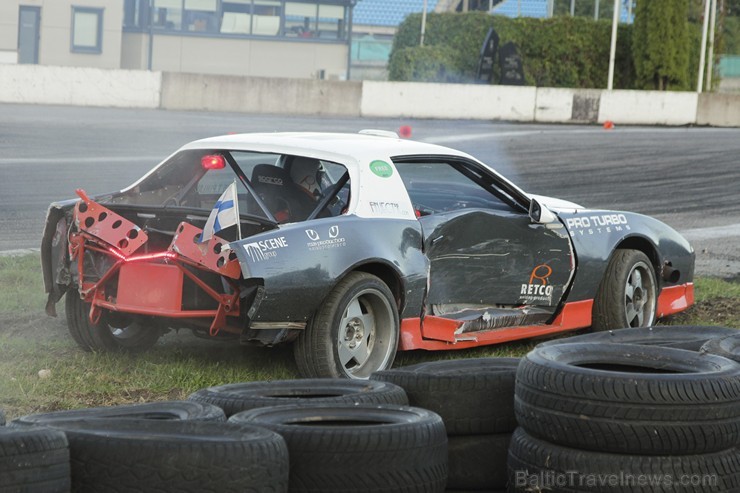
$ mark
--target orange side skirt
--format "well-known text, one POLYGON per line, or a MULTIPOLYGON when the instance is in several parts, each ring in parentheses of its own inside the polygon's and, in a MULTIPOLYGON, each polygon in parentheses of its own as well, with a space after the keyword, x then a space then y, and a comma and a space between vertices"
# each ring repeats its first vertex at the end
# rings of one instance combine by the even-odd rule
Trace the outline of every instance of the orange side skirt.
MULTIPOLYGON (((437 316, 428 316, 424 318, 423 327, 420 318, 403 319, 401 325, 400 350, 422 349, 427 350, 447 350, 462 349, 502 343, 544 335, 586 328, 591 325, 593 300, 585 300, 565 304, 563 308, 552 324, 502 328, 488 331, 455 334, 462 322, 437 316)), ((684 310, 694 303, 694 286, 692 282, 681 285, 664 288, 659 297, 657 305, 657 314, 659 318, 684 310)))

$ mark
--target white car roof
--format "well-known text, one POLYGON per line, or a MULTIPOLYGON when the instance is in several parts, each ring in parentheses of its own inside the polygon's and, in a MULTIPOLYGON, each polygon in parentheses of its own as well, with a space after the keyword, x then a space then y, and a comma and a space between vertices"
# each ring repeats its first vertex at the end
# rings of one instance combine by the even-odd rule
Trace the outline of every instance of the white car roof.
POLYGON ((347 165, 357 164, 376 159, 386 159, 392 156, 422 154, 451 155, 474 159, 472 156, 457 150, 433 144, 391 137, 363 134, 306 132, 287 132, 285 133, 258 133, 226 135, 198 140, 185 145, 181 149, 199 149, 215 147, 232 150, 242 150, 306 156, 328 161, 332 161, 347 165))

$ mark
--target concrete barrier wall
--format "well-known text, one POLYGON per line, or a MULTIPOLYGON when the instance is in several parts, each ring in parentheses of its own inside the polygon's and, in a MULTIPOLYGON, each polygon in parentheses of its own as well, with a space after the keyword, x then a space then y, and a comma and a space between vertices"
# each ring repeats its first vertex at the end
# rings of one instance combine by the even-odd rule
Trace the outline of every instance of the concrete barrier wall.
POLYGON ((154 72, 31 65, 0 65, 0 102, 17 103, 51 104, 137 108, 158 108, 160 104, 161 73, 154 72))
POLYGON ((551 88, 538 88, 536 93, 535 116, 535 121, 545 123, 554 123, 571 121, 572 116, 573 97, 576 90, 571 89, 551 88))
POLYGON ((613 91, 603 91, 601 95, 598 122, 611 121, 615 123, 628 124, 661 125, 688 125, 696 122, 698 99, 698 93, 686 92, 638 91, 617 90, 613 91))
POLYGON ((698 106, 696 120, 697 125, 706 125, 724 127, 740 127, 740 94, 700 94, 698 101, 698 106))
POLYGON ((535 121, 545 123, 596 123, 598 116, 602 91, 598 90, 566 89, 560 88, 537 88, 535 112, 535 121))
POLYGON ((351 82, 297 79, 229 76, 11 64, 0 64, 0 103, 62 104, 66 105, 220 111, 279 114, 498 120, 525 122, 570 123, 592 123, 610 121, 619 124, 664 125, 703 125, 740 127, 740 95, 724 94, 699 94, 686 92, 577 90, 573 89, 373 81, 351 82))
POLYGON ((348 82, 301 79, 225 76, 198 74, 170 73, 164 72, 162 82, 162 108, 177 110, 201 110, 283 114, 359 116, 362 82, 348 82))
POLYGON ((448 84, 401 82, 387 82, 363 81, 361 115, 371 117, 398 117, 501 120, 514 121, 534 121, 534 111, 536 96, 536 88, 528 87, 448 84))

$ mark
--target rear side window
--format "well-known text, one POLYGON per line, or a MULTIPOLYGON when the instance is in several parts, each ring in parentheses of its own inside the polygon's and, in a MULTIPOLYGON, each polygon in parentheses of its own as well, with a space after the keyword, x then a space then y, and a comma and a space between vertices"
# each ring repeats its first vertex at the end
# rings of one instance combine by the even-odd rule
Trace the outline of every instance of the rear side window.
POLYGON ((341 186, 336 185, 348 171, 340 164, 299 156, 216 149, 184 150, 174 155, 140 182, 110 199, 108 203, 121 204, 191 208, 210 211, 223 193, 232 183, 236 182, 239 209, 240 213, 264 218, 268 217, 266 210, 280 223, 303 221, 310 217, 318 207, 322 207, 318 217, 336 216, 344 212, 349 201, 349 180, 343 180, 341 186), (205 169, 200 161, 207 156, 222 157, 223 168, 205 169), (244 182, 250 183, 251 191, 245 186, 244 182))

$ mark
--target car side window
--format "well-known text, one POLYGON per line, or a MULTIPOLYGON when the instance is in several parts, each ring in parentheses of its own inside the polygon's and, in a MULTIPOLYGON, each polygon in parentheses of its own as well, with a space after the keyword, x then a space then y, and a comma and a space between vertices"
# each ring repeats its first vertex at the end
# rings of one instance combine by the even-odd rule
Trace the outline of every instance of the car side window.
POLYGON ((411 161, 407 162, 396 162, 395 165, 405 185, 418 216, 451 211, 480 208, 520 213, 525 212, 509 194, 497 187, 481 174, 459 163, 443 161, 411 161))

